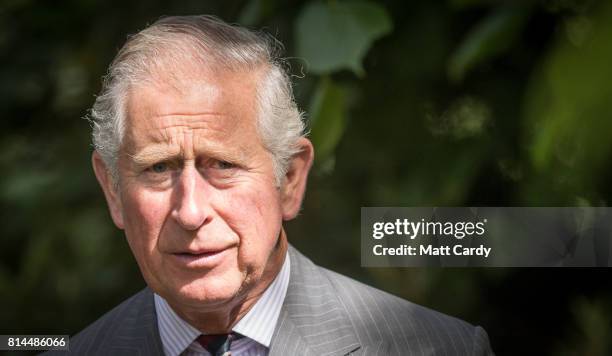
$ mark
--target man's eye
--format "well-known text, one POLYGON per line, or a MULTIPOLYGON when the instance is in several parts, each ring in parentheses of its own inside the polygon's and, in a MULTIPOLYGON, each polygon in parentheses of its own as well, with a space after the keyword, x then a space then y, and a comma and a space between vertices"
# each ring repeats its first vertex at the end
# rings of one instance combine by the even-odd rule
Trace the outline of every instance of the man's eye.
POLYGON ((154 164, 150 167, 150 171, 154 172, 155 173, 163 173, 167 171, 168 169, 168 164, 162 162, 154 164))
POLYGON ((223 170, 230 169, 235 167, 235 165, 229 162, 225 161, 216 161, 214 165, 215 168, 223 170))

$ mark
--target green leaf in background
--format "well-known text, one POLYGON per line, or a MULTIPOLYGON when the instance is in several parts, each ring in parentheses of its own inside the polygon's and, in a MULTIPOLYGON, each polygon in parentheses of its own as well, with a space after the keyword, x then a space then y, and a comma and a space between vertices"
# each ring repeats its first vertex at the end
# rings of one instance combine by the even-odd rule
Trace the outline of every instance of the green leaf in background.
POLYGON ((580 43, 572 42, 571 27, 566 27, 566 33, 560 32, 562 36, 540 69, 532 78, 526 97, 526 112, 525 117, 532 131, 528 133, 527 139, 533 165, 538 172, 545 172, 563 180, 577 189, 591 185, 609 165, 612 154, 612 126, 611 111, 612 87, 609 82, 612 77, 612 48, 609 43, 612 36, 612 4, 608 3, 606 7, 597 12, 596 16, 590 20, 593 24, 580 43))
POLYGON ((462 81, 466 74, 476 66, 501 54, 511 48, 517 38, 519 38, 525 24, 529 11, 529 7, 523 6, 506 6, 496 10, 470 31, 463 41, 451 56, 448 66, 448 70, 449 78, 454 82, 458 82, 462 81))
POLYGON ((314 2, 307 4, 300 14, 296 22, 295 28, 297 52, 298 56, 304 58, 308 63, 310 72, 317 74, 324 74, 343 69, 349 69, 360 76, 364 74, 361 61, 375 40, 390 32, 392 28, 392 22, 385 9, 376 3, 365 1, 334 1, 332 2, 314 2))
POLYGON ((315 159, 318 167, 322 167, 330 157, 344 133, 346 125, 346 91, 340 87, 327 77, 323 77, 320 81, 311 102, 310 108, 311 118, 311 126, 310 137, 315 148, 315 159))

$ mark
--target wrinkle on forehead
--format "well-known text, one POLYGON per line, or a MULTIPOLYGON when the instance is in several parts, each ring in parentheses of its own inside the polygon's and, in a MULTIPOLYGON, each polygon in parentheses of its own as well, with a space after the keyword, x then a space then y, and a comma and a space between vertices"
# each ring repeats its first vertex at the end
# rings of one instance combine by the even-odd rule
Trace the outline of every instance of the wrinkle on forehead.
POLYGON ((236 130, 241 128, 240 121, 233 117, 225 115, 203 113, 198 115, 194 113, 187 116, 173 114, 151 118, 150 122, 151 126, 149 131, 145 131, 154 142, 162 141, 163 142, 171 142, 177 138, 184 138, 183 136, 188 134, 192 135, 200 133, 205 133, 209 138, 219 139, 226 137, 236 130))
POLYGON ((132 123, 126 133, 126 148, 138 149, 143 145, 154 143, 175 143, 184 142, 187 135, 193 138, 195 144, 201 141, 224 142, 231 144, 240 144, 240 140, 251 139, 258 140, 258 136, 255 132, 255 128, 250 119, 228 115, 221 115, 204 113, 200 114, 193 113, 187 116, 174 114, 162 116, 152 117, 132 123))
POLYGON ((131 144, 126 146, 126 152, 138 166, 146 166, 157 162, 171 160, 191 160, 200 155, 231 161, 243 161, 254 152, 252 144, 253 140, 257 140, 257 135, 243 135, 237 134, 242 130, 237 123, 232 122, 233 125, 224 125, 220 124, 208 125, 198 122, 197 124, 179 125, 169 125, 146 131, 142 137, 134 137, 130 140, 131 144))

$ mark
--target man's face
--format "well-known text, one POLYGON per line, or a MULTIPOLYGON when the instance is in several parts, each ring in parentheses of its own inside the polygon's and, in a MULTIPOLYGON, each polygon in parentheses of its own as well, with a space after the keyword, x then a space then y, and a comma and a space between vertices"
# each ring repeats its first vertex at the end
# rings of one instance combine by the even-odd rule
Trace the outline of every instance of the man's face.
POLYGON ((281 259, 275 257, 285 249, 276 249, 283 218, 287 216, 284 194, 276 185, 271 154, 264 148, 256 130, 256 84, 261 72, 224 72, 184 78, 169 85, 162 84, 134 87, 130 90, 124 140, 119 161, 120 188, 114 202, 109 201, 115 223, 125 231, 130 247, 149 286, 156 292, 175 304, 214 308, 243 295, 254 288, 271 271, 277 272, 281 259))

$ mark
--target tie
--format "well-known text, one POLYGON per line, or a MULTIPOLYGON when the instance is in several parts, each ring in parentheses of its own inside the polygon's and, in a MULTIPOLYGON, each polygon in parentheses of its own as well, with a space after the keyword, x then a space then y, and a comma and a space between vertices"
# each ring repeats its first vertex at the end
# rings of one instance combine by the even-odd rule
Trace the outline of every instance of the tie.
POLYGON ((204 348, 214 356, 231 356, 230 348, 232 341, 243 337, 244 336, 237 333, 233 333, 229 334, 200 335, 197 339, 197 342, 204 348))

